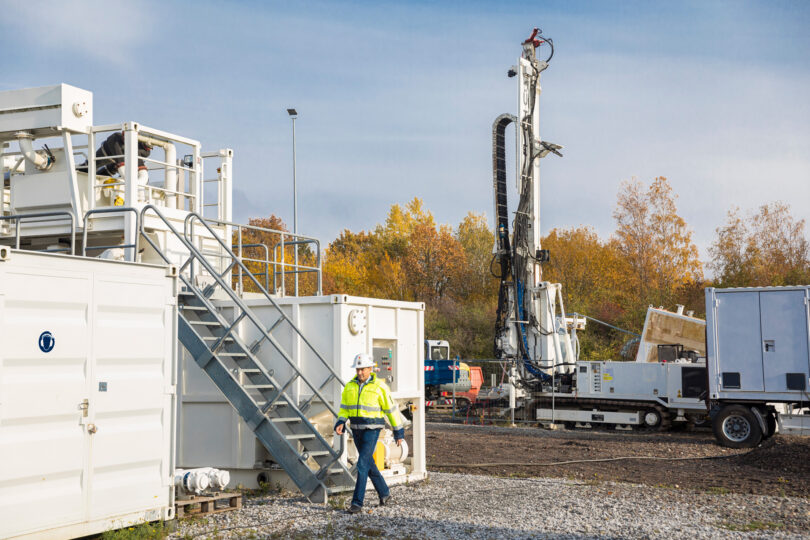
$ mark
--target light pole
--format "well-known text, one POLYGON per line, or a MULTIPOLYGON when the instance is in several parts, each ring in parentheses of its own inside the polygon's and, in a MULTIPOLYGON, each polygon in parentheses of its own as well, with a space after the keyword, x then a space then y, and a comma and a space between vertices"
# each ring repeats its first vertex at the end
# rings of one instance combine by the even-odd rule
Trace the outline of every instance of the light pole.
MULTIPOLYGON (((296 165, 296 149, 295 126, 295 121, 298 114, 295 108, 287 108, 288 115, 291 117, 292 123, 293 161, 293 193, 294 199, 293 203, 294 219, 293 226, 294 242, 297 241, 297 192, 296 165)), ((293 243, 294 249, 294 263, 295 275, 294 286, 295 296, 298 296, 298 243, 293 243)))

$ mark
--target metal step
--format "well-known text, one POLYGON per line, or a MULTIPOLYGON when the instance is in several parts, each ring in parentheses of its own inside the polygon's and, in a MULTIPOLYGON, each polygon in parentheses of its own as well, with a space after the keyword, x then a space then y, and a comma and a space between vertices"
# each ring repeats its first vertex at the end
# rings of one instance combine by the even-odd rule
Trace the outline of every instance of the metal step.
POLYGON ((299 434, 287 435, 285 438, 289 440, 299 440, 314 439, 317 437, 313 434, 309 433, 307 434, 299 434))
POLYGON ((217 321, 204 321, 198 320, 196 321, 187 321, 192 325, 205 326, 218 327, 222 327, 222 325, 217 321))

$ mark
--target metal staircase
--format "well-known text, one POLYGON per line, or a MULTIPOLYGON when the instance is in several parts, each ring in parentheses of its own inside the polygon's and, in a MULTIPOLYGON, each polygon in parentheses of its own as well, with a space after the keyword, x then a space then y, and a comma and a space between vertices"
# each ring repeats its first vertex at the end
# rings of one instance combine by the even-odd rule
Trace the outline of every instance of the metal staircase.
POLYGON ((178 295, 178 335, 181 343, 226 397, 270 454, 311 502, 326 502, 329 494, 353 489, 355 482, 353 474, 339 459, 344 450, 345 436, 335 436, 339 444, 336 449, 321 435, 308 416, 316 405, 331 413, 333 420, 337 418, 337 412, 331 401, 322 394, 334 384, 343 385, 339 376, 312 345, 243 263, 197 213, 187 215, 183 233, 178 232, 156 207, 147 204, 141 211, 140 234, 167 263, 173 264, 144 230, 145 213, 150 212, 159 218, 183 244, 190 256, 179 268, 179 278, 184 288, 178 295), (304 376, 289 354, 271 333, 287 324, 303 346, 309 348, 323 365, 326 376, 322 381, 313 382, 304 376), (231 270, 239 267, 263 295, 267 305, 275 308, 278 318, 267 328, 231 286, 231 270), (292 370, 292 376, 283 381, 277 380, 273 370, 265 367, 256 355, 260 347, 270 345, 292 370), (193 230, 195 226, 201 227, 220 243, 221 253, 207 256, 194 245, 193 230), (253 326, 258 332, 259 339, 252 343, 245 343, 236 330, 240 325, 253 326), (300 379, 312 396, 302 402, 296 402, 291 391, 294 383, 300 379), (221 290, 229 301, 227 310, 218 309, 211 297, 221 290))

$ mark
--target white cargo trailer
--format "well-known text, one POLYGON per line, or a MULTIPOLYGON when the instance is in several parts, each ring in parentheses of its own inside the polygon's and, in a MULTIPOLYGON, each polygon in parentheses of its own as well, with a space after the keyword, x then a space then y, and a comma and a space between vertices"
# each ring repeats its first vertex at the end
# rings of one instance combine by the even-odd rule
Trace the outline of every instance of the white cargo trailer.
MULTIPOLYGON (((277 298, 277 302, 317 350, 324 351, 327 360, 344 382, 356 375, 350 365, 356 353, 367 352, 373 355, 378 376, 386 380, 394 397, 406 414, 412 413, 413 442, 410 455, 406 460, 390 459, 382 473, 393 483, 422 480, 425 476, 424 433, 424 416, 421 404, 424 398, 424 376, 422 352, 424 304, 340 295, 277 298)), ((186 353, 182 366, 179 384, 179 462, 184 468, 209 465, 230 471, 233 483, 256 488, 261 482, 286 483, 288 479, 267 450, 225 397, 186 353)), ((272 332, 284 350, 290 351, 296 365, 307 379, 316 379, 323 370, 312 349, 302 346, 299 336, 288 326, 280 326, 272 332)), ((289 380, 294 371, 272 346, 265 344, 255 353, 263 365, 279 380, 289 380)), ((322 404, 315 404, 307 414, 324 438, 333 443, 333 422, 322 404)), ((278 319, 278 312, 261 298, 245 302, 268 328, 278 319)), ((299 379, 294 382, 289 390, 290 397, 299 404, 313 398, 311 388, 299 379)), ((248 344, 261 338, 254 327, 243 324, 236 333, 248 344)), ((342 385, 332 383, 323 395, 335 406, 339 406, 342 385)), ((227 319, 233 319, 234 306, 226 302, 218 302, 227 319)), ((341 458, 344 463, 352 457, 353 445, 349 445, 349 452, 341 458)), ((392 447, 384 449, 387 454, 397 453, 392 447)))
POLYGON ((174 502, 176 338, 177 334, 176 280, 165 267, 12 250, 0 246, 0 460, 0 538, 73 538, 145 521, 174 518, 174 502))
POLYGON ((781 287, 706 289, 707 339, 709 386, 714 433, 720 443, 730 447, 752 447, 774 434, 778 426, 779 432, 810 434, 808 379, 810 372, 810 329, 808 315, 810 286, 781 287), (783 412, 778 411, 774 404, 784 404, 783 412))

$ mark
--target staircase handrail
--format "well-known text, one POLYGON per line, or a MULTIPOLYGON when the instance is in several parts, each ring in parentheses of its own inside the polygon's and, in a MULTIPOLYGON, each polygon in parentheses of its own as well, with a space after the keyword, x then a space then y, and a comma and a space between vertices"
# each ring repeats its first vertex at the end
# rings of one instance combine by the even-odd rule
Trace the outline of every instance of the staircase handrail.
MULTIPOLYGON (((232 257, 235 262, 258 288, 264 296, 276 309, 284 320, 289 323, 295 332, 316 356, 320 361, 336 378, 341 386, 345 386, 339 375, 334 369, 321 355, 286 314, 272 296, 261 284, 250 271, 211 227, 202 216, 196 213, 188 213, 184 223, 184 235, 187 243, 191 244, 192 240, 188 238, 189 225, 193 226, 192 220, 198 220, 220 245, 223 250, 232 257)), ((208 262, 201 259, 209 273, 219 281, 223 281, 216 270, 208 262)), ((235 301, 241 303, 241 299, 231 286, 225 287, 229 294, 235 301)), ((255 324, 264 330, 263 325, 258 321, 251 318, 252 314, 248 314, 255 324)), ((298 372, 291 360, 285 358, 290 365, 298 372)))
MULTIPOLYGON (((193 244, 186 238, 185 234, 181 235, 165 217, 156 206, 147 203, 141 210, 141 233, 147 241, 168 264, 172 263, 145 233, 145 214, 149 209, 155 213, 173 234, 178 237, 190 253, 190 258, 180 269, 185 268, 192 259, 197 259, 243 312, 277 350, 288 364, 312 390, 336 419, 339 415, 329 400, 325 399, 318 389, 309 381, 281 348, 276 344, 275 340, 266 330, 264 326, 247 307, 237 293, 222 278, 193 244)), ((270 301, 280 314, 290 325, 333 375, 340 386, 345 385, 336 372, 321 356, 286 315, 278 304, 258 282, 241 262, 210 227, 206 224, 198 214, 191 213, 187 216, 186 221, 196 217, 212 234, 217 240, 225 251, 230 254, 235 264, 240 265, 270 301)))

